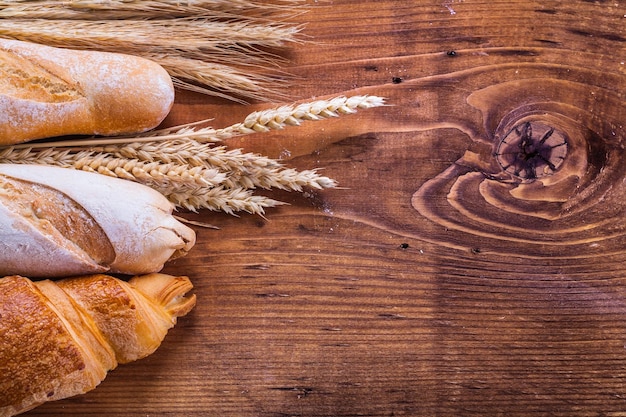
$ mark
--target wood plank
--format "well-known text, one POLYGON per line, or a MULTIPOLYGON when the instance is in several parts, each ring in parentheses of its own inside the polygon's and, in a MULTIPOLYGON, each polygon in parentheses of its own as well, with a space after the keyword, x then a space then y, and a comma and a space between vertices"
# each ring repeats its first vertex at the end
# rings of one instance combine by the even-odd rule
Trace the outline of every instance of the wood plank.
MULTIPOLYGON (((199 305, 173 329, 159 350, 147 359, 117 368, 93 393, 41 406, 26 415, 223 416, 617 415, 626 409, 626 302, 626 248, 624 143, 626 72, 624 5, 617 1, 478 1, 337 0, 330 2, 309 1, 310 10, 298 16, 310 41, 289 47, 287 72, 294 76, 285 90, 290 102, 344 94, 374 94, 386 97, 389 106, 330 121, 310 123, 280 132, 228 141, 228 145, 284 159, 286 164, 301 169, 321 167, 344 188, 303 194, 271 192, 290 205, 268 211, 266 218, 205 213, 185 216, 219 226, 220 230, 198 229, 198 243, 190 255, 167 266, 166 272, 191 276, 199 305), (553 172, 529 145, 539 146, 542 125, 554 128, 553 138, 566 138, 566 153, 548 152, 544 159, 563 157, 562 164, 553 172), (511 145, 521 153, 515 163, 540 169, 531 174, 500 165, 497 146, 512 130, 511 145), (525 122, 532 122, 535 134, 523 139, 525 122)), ((192 94, 180 94, 168 125, 213 117, 215 127, 228 125, 266 104, 236 105, 192 94)))

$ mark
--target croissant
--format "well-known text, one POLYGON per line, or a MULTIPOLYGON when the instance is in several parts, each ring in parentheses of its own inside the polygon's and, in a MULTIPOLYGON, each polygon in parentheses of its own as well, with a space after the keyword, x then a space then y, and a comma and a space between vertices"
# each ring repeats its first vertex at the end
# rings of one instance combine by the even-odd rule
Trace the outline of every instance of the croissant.
POLYGON ((195 295, 184 296, 193 286, 188 278, 155 273, 132 278, 128 282, 106 275, 96 275, 53 281, 32 281, 19 275, 0 278, 0 417, 12 416, 29 410, 47 401, 57 400, 84 393, 95 388, 118 363, 126 363, 148 356, 157 349, 169 329, 173 327, 178 317, 187 314, 195 305, 195 295))

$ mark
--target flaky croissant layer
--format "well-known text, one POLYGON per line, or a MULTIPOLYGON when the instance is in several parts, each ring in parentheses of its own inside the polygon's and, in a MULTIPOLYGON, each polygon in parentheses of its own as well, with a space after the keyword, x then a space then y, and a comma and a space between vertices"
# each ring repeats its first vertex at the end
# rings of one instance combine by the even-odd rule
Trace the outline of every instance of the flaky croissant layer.
POLYGON ((12 416, 29 410, 44 402, 56 400, 84 393, 95 388, 118 363, 126 363, 149 355, 157 349, 169 329, 175 325, 177 318, 188 313, 195 306, 195 295, 185 296, 193 287, 188 278, 156 273, 135 277, 127 282, 107 275, 96 275, 53 281, 32 281, 19 275, 0 278, 0 417, 12 416))

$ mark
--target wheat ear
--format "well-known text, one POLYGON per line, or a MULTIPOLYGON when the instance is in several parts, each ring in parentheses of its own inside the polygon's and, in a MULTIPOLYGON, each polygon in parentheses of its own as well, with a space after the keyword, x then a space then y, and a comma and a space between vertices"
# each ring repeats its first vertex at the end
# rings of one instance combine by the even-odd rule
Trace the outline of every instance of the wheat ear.
POLYGON ((17 145, 0 149, 0 162, 53 165, 89 171, 143 183, 159 191, 179 207, 194 211, 202 209, 218 210, 230 213, 242 211, 263 215, 265 208, 276 206, 283 203, 267 197, 254 195, 255 189, 280 189, 292 191, 302 191, 306 188, 321 190, 336 187, 334 179, 319 174, 318 170, 297 170, 286 167, 279 161, 257 154, 243 152, 239 149, 230 149, 216 144, 221 139, 240 135, 263 132, 288 126, 296 126, 307 120, 317 120, 353 113, 358 110, 384 105, 384 100, 374 96, 355 96, 323 100, 252 113, 242 122, 223 129, 204 128, 196 129, 192 126, 182 126, 128 138, 96 138, 84 140, 17 145))

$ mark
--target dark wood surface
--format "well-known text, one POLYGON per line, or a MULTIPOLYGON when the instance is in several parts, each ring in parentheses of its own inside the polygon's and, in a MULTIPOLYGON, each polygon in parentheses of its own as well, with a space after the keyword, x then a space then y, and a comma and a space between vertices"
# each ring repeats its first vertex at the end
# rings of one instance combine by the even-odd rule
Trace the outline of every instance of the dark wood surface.
MULTIPOLYGON (((344 188, 303 194, 272 192, 291 205, 267 211, 267 218, 204 213, 187 217, 219 226, 220 230, 198 229, 198 244, 189 255, 168 265, 165 272, 188 275, 194 282, 199 305, 173 329, 155 355, 114 370, 93 393, 41 406, 27 415, 190 416, 513 416, 517 415, 616 416, 626 412, 626 129, 626 5, 621 1, 338 0, 309 2, 310 10, 298 16, 308 40, 288 48, 285 70, 294 76, 285 89, 289 102, 345 94, 374 94, 386 97, 389 106, 270 134, 229 141, 229 145, 275 157, 291 155, 284 163, 300 169, 321 167, 344 188), (512 165, 499 144, 503 139, 521 154, 512 165), (542 156, 528 148, 546 138, 542 156)), ((216 128, 240 121, 246 113, 269 105, 236 105, 182 93, 167 123, 174 124, 213 117, 216 128)))

